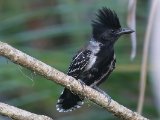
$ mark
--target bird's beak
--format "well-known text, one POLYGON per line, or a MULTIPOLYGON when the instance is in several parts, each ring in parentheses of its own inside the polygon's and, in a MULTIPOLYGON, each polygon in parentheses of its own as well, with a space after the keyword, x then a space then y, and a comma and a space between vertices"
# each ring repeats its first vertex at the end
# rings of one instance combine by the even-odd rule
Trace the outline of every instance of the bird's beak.
POLYGON ((118 35, 129 34, 134 32, 135 31, 129 28, 122 28, 118 30, 116 34, 118 35))

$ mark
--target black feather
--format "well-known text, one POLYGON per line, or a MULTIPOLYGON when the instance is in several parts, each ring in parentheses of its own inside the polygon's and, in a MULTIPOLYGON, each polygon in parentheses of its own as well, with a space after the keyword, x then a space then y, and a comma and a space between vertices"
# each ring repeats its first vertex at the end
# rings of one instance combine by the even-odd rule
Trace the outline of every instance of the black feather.
MULTIPOLYGON (((73 59, 69 68, 68 75, 73 77, 79 81, 97 90, 100 92, 110 99, 110 97, 108 97, 108 95, 98 88, 98 90, 97 87, 98 86, 106 80, 114 69, 115 67, 116 60, 114 50, 114 44, 118 39, 121 36, 116 33, 120 31, 121 26, 118 18, 115 12, 104 7, 98 11, 97 15, 97 19, 95 19, 92 23, 93 31, 93 35, 91 39, 87 45, 77 53, 73 59)), ((64 91, 61 95, 56 106, 58 111, 61 112, 68 112, 81 107, 83 103, 84 98, 83 97, 78 95, 79 94, 74 94, 69 90, 66 87, 64 91)), ((132 33, 130 32, 126 32, 127 35, 127 33, 132 33)))
POLYGON ((100 8, 96 16, 98 17, 94 20, 92 20, 92 25, 94 34, 95 32, 97 33, 101 33, 105 31, 107 29, 117 29, 121 28, 121 27, 117 14, 113 11, 105 7, 104 6, 101 10, 100 8))

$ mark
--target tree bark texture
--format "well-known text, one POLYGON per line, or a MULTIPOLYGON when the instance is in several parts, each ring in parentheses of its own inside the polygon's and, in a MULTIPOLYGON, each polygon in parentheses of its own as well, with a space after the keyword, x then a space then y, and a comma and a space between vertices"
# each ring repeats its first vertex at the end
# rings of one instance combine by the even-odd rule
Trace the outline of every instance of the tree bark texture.
POLYGON ((59 84, 67 88, 72 91, 72 92, 85 97, 86 98, 92 101, 108 111, 112 113, 117 117, 124 120, 146 120, 148 119, 144 117, 135 112, 132 111, 125 107, 121 105, 115 101, 111 99, 111 101, 104 95, 95 90, 90 87, 83 84, 82 84, 78 81, 72 77, 65 74, 38 60, 20 51, 5 43, 1 42, 0 43, 0 55, 5 57, 12 61, 13 62, 27 68, 32 71, 38 73, 38 74, 43 76, 49 80, 50 80, 59 84))
POLYGON ((3 116, 8 116, 10 118, 17 120, 54 120, 46 116, 42 115, 38 115, 24 110, 17 108, 13 106, 8 105, 0 102, 0 114, 5 115, 3 116))

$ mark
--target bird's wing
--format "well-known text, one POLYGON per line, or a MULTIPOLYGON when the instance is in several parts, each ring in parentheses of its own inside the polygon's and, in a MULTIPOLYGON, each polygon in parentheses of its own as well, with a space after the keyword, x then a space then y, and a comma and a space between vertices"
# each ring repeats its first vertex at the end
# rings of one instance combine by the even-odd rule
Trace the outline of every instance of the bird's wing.
POLYGON ((83 50, 85 51, 80 51, 78 54, 73 57, 71 64, 70 63, 68 74, 67 72, 68 75, 73 77, 77 79, 80 74, 84 71, 89 61, 91 53, 91 51, 87 50, 83 50))

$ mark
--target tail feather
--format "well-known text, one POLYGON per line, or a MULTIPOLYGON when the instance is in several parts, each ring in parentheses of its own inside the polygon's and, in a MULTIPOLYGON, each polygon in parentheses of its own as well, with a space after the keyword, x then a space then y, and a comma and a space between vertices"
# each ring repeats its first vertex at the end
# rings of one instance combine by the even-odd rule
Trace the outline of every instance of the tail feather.
POLYGON ((59 112, 68 112, 73 110, 77 108, 80 108, 83 104, 83 99, 79 97, 79 96, 74 94, 67 89, 65 88, 60 97, 57 103, 56 107, 59 112))

